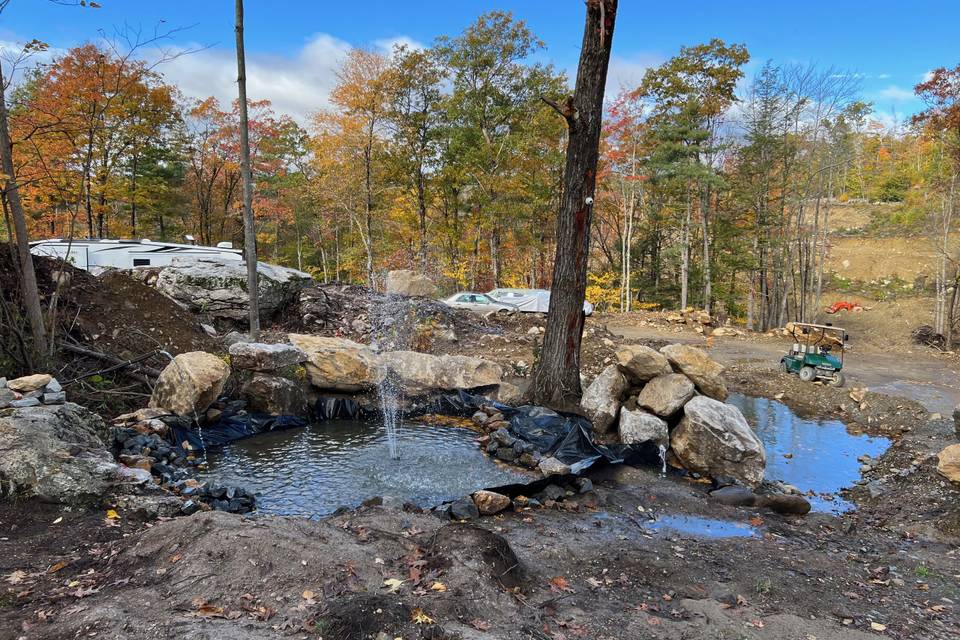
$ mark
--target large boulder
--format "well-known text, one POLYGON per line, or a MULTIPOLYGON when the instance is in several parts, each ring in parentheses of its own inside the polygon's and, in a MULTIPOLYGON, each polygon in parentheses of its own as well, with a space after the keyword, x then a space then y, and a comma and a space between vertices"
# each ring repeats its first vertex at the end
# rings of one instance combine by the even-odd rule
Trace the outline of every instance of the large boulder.
POLYGON ((347 339, 300 334, 289 334, 288 338, 290 343, 304 351, 307 355, 306 371, 312 385, 323 390, 350 392, 365 390, 375 386, 383 380, 385 371, 379 364, 376 354, 367 346, 347 339))
POLYGON ((150 406, 163 409, 173 414, 196 418, 204 413, 222 392, 230 373, 230 368, 221 358, 209 353, 198 351, 184 353, 177 356, 161 372, 150 400, 150 406))
POLYGON ((621 408, 621 402, 622 396, 629 386, 628 381, 617 365, 609 365, 597 376, 584 392, 581 401, 581 406, 593 423, 594 430, 599 433, 606 433, 616 420, 621 408))
POLYGON ((678 412, 695 394, 695 386, 687 377, 681 374, 673 373, 656 377, 648 382, 641 391, 637 398, 637 405, 661 417, 667 418, 678 412))
POLYGON ((99 416, 76 404, 68 403, 57 406, 39 406, 12 410, 0 416, 0 495, 33 498, 64 504, 77 504, 94 500, 104 493, 116 478, 119 467, 105 447, 103 440, 107 433, 107 427, 99 416))
POLYGON ((420 395, 439 390, 471 389, 501 384, 503 369, 495 363, 477 358, 450 355, 438 356, 411 351, 391 351, 379 355, 379 362, 385 371, 389 371, 395 376, 403 390, 409 395, 420 395))
POLYGON ((388 272, 385 285, 387 294, 398 294, 408 296, 417 296, 428 297, 433 296, 436 290, 436 286, 430 278, 424 275, 411 270, 393 270, 388 272))
POLYGON ((307 411, 307 402, 306 395, 302 387, 292 380, 280 376, 261 373, 257 373, 242 386, 241 394, 247 401, 251 410, 274 415, 291 415, 304 416, 307 411))
POLYGON ((627 344, 617 349, 616 356, 620 366, 633 382, 645 382, 658 376, 672 373, 672 369, 666 356, 647 346, 636 344, 627 344))
POLYGON ((621 412, 618 426, 621 443, 631 445, 652 444, 658 446, 662 445, 666 447, 669 443, 669 432, 667 423, 658 417, 640 409, 631 410, 624 408, 621 412))
POLYGON ((265 372, 278 370, 286 367, 303 363, 307 361, 307 354, 301 349, 292 345, 284 344, 276 344, 237 342, 230 345, 229 350, 232 366, 242 369, 265 372))
POLYGON ((713 477, 724 476, 735 478, 747 486, 755 487, 763 480, 766 459, 763 445, 737 408, 705 396, 696 396, 684 406, 684 416, 671 435, 670 444, 675 456, 686 469, 713 477))
MULTIPOLYGON (((180 262, 175 259, 172 265, 163 267, 159 274, 155 285, 157 289, 187 308, 216 317, 234 320, 242 320, 248 317, 250 298, 247 285, 246 262, 210 258, 203 258, 198 260, 180 262)), ((258 302, 261 315, 267 317, 296 299, 298 291, 312 279, 309 274, 294 269, 258 262, 258 302)))
POLYGON ((678 344, 672 344, 662 348, 661 353, 665 355, 673 369, 689 378, 703 394, 720 401, 725 400, 728 394, 722 375, 724 371, 724 367, 709 357, 703 350, 686 345, 678 344))
POLYGON ((944 448, 938 455, 938 460, 937 471, 944 477, 952 482, 960 482, 960 444, 955 444, 944 448))

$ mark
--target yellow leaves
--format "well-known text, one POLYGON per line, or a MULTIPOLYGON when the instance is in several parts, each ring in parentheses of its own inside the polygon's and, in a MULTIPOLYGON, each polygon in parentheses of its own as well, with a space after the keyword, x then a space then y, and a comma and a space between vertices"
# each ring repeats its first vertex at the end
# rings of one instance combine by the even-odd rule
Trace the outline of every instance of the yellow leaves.
POLYGON ((412 610, 411 620, 416 624, 433 624, 434 620, 426 614, 419 607, 412 610))
POLYGON ((16 570, 6 576, 5 575, 5 580, 8 584, 15 585, 20 584, 26 578, 28 574, 21 570, 16 570))
POLYGON ((397 593, 401 586, 407 581, 394 578, 384 579, 383 587, 388 589, 388 593, 397 593))
POLYGON ((47 573, 56 573, 65 567, 70 563, 67 561, 60 561, 50 567, 47 571, 47 573))
POLYGON ((430 587, 431 590, 442 593, 447 591, 447 587, 441 582, 435 581, 430 587))

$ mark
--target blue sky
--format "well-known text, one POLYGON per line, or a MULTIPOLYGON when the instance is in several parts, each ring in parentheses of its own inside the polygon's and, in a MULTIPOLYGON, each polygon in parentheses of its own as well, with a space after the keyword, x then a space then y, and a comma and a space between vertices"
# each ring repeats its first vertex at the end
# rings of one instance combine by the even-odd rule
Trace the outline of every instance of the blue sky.
MULTIPOLYGON (((746 44, 753 58, 748 73, 768 59, 782 63, 811 62, 862 75, 863 94, 889 122, 894 112, 902 120, 922 106, 911 96, 912 88, 932 67, 960 65, 960 50, 956 45, 956 27, 960 22, 960 1, 934 0, 853 0, 761 1, 673 0, 663 1, 621 0, 609 86, 636 84, 645 69, 673 55, 682 46, 717 38, 746 44)), ((352 0, 247 0, 247 44, 251 97, 270 97, 278 109, 305 119, 311 111, 323 106, 335 78, 336 62, 351 45, 388 49, 397 40, 428 44, 439 34, 456 34, 486 10, 505 8, 524 20, 548 46, 541 57, 572 73, 576 64, 582 30, 583 0, 518 0, 497 2, 474 0, 352 0)), ((0 41, 7 42, 39 38, 57 49, 67 48, 127 24, 149 33, 163 19, 161 28, 191 27, 175 35, 173 47, 207 46, 204 51, 180 58, 159 69, 192 97, 213 94, 228 100, 233 94, 233 0, 99 0, 103 7, 95 10, 61 6, 45 0, 13 0, 0 19, 0 41)))

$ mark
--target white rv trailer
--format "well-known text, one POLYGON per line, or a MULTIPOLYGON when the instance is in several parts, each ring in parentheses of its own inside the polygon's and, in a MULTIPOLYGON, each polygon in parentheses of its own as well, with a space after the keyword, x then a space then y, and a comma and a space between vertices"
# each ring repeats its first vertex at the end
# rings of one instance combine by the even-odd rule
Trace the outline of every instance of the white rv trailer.
POLYGON ((31 242, 31 253, 35 255, 63 259, 80 269, 96 272, 109 268, 128 269, 138 267, 167 266, 176 258, 178 263, 205 258, 242 261, 243 257, 241 250, 233 249, 231 242, 221 242, 215 247, 152 241, 148 239, 138 240, 105 240, 75 239, 71 241, 60 239, 50 239, 31 242))

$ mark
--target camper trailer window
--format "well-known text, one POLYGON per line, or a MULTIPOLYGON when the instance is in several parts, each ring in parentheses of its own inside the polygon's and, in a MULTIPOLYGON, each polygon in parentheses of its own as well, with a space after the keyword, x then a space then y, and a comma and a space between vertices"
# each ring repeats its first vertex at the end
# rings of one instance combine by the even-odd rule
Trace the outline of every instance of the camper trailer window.
POLYGON ((142 258, 133 258, 133 267, 142 266, 150 266, 150 259, 142 258))

